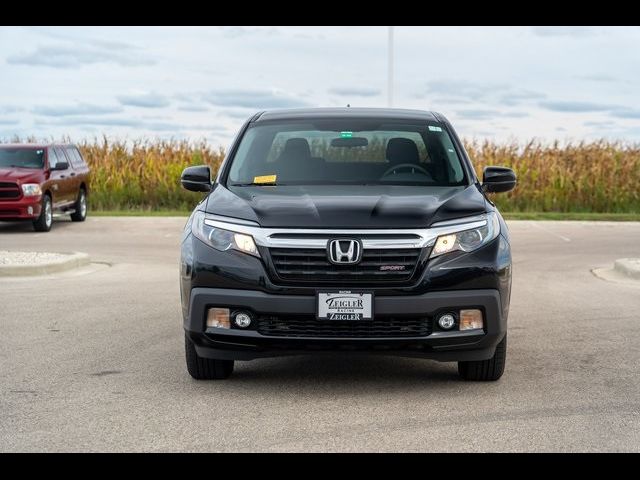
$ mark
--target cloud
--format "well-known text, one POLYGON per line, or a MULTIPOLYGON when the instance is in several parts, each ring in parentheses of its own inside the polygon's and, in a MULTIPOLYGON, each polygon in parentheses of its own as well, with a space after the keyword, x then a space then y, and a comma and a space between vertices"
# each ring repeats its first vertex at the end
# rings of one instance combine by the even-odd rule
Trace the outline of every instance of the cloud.
MULTIPOLYGON (((30 32, 34 32, 46 37, 67 42, 74 43, 78 43, 78 36, 73 34, 75 29, 55 27, 27 26, 22 28, 24 28, 30 32)), ((85 36, 83 35, 81 40, 84 45, 91 45, 111 49, 123 49, 134 50, 138 48, 126 42, 111 39, 107 40, 85 36)))
POLYGON ((12 125, 12 124, 16 125, 20 123, 19 120, 12 119, 6 118, 0 118, 0 125, 12 125))
POLYGON ((217 115, 237 120, 247 120, 248 118, 251 114, 248 114, 246 110, 220 110, 222 111, 218 111, 217 115))
POLYGON ((191 112, 206 112, 211 110, 206 106, 201 104, 185 104, 178 107, 178 110, 182 111, 191 112))
POLYGON ((584 26, 538 26, 532 28, 534 35, 544 37, 587 37, 599 34, 598 30, 592 27, 584 26))
POLYGON ((147 120, 125 117, 80 116, 79 116, 72 117, 61 117, 35 121, 38 125, 61 126, 75 126, 80 127, 87 126, 110 127, 126 127, 146 130, 159 131, 177 131, 185 129, 182 125, 168 122, 149 121, 147 120))
MULTIPOLYGON (((514 106, 534 100, 539 100, 547 97, 545 94, 540 92, 522 89, 503 83, 486 83, 452 79, 437 79, 427 83, 426 88, 427 93, 426 97, 440 104, 467 104, 476 103, 482 101, 495 105, 499 105, 514 106)), ((425 98, 425 94, 417 94, 415 98, 425 98)))
POLYGON ((582 125, 589 127, 594 127, 600 129, 606 129, 617 128, 618 126, 615 122, 607 121, 585 121, 582 125))
POLYGON ((457 115, 464 119, 471 120, 494 120, 502 118, 523 118, 528 116, 528 113, 516 111, 508 112, 503 112, 493 109, 464 109, 456 111, 457 115))
POLYGON ((228 132, 227 128, 220 126, 214 125, 216 126, 208 125, 200 125, 196 124, 198 125, 189 125, 186 130, 190 130, 207 131, 213 133, 220 134, 224 134, 228 132))
POLYGON ((272 27, 267 28, 265 27, 253 27, 233 26, 228 27, 222 27, 223 36, 230 38, 235 38, 244 37, 252 35, 266 35, 271 36, 278 35, 281 33, 279 29, 272 27))
POLYGON ((163 95, 155 93, 142 93, 144 94, 122 95, 117 97, 118 101, 123 105, 144 108, 163 108, 170 105, 169 99, 163 95))
POLYGON ((103 63, 112 63, 122 66, 132 66, 153 65, 154 61, 131 48, 107 48, 92 42, 84 44, 80 43, 39 46, 34 51, 12 55, 7 58, 7 63, 16 65, 37 66, 42 66, 56 68, 77 68, 82 66, 103 63))
POLYGON ((292 108, 309 106, 309 103, 298 98, 275 90, 249 89, 223 89, 208 92, 203 95, 204 100, 214 105, 221 106, 260 109, 292 108))
POLYGON ((502 104, 510 106, 518 105, 531 100, 537 100, 547 97, 544 93, 526 90, 515 90, 511 91, 508 91, 500 96, 499 100, 502 104))
POLYGON ((546 102, 540 102, 540 106, 552 111, 572 113, 606 112, 612 117, 620 119, 640 119, 640 109, 624 106, 612 104, 603 104, 591 102, 571 101, 548 101, 546 102))
POLYGON ((520 111, 510 111, 512 112, 508 112, 501 114, 501 116, 511 118, 525 118, 530 116, 530 114, 526 112, 520 111))
POLYGON ((307 33, 296 33, 293 38, 297 38, 305 40, 326 40, 327 36, 321 33, 318 33, 314 35, 307 33))
POLYGON ((612 76, 607 74, 592 74, 588 75, 582 75, 576 76, 576 78, 596 82, 614 82, 619 81, 619 80, 612 76))
POLYGON ((635 109, 627 107, 619 107, 612 110, 610 114, 611 116, 622 119, 640 119, 640 109, 635 109))
POLYGON ((84 103, 80 103, 75 105, 43 106, 37 106, 32 109, 32 113, 39 115, 57 117, 63 116, 86 115, 98 115, 118 113, 123 111, 122 107, 114 106, 102 106, 84 103))
POLYGON ((333 87, 328 90, 328 93, 341 96, 356 97, 370 97, 377 96, 381 94, 380 90, 375 88, 361 87, 333 87))
POLYGON ((20 112, 24 110, 22 107, 13 106, 9 105, 4 105, 6 106, 0 106, 0 114, 5 115, 3 114, 15 113, 20 112))
POLYGON ((543 108, 551 111, 572 113, 595 112, 599 112, 612 110, 620 108, 614 105, 602 104, 585 101, 543 101, 538 104, 543 108))
POLYGON ((465 109, 456 111, 457 115, 465 119, 476 120, 483 120, 495 118, 501 115, 497 110, 485 109, 465 109))
POLYGON ((493 94, 498 93, 510 88, 508 85, 499 83, 478 83, 461 80, 450 80, 440 79, 427 82, 427 89, 428 93, 454 97, 464 97, 476 99, 481 99, 493 94))
POLYGON ((100 128, 111 127, 121 127, 139 130, 144 130, 154 132, 183 132, 192 130, 199 131, 205 131, 223 134, 227 132, 226 128, 222 126, 200 125, 191 125, 166 121, 161 121, 141 118, 119 117, 88 116, 60 117, 54 117, 36 120, 36 126, 57 126, 68 127, 72 126, 82 129, 88 127, 96 127, 100 128))
MULTIPOLYGON (((429 103, 433 104, 442 105, 447 107, 451 105, 470 105, 474 103, 471 99, 462 97, 435 97, 429 99, 429 103)), ((417 95, 414 97, 421 100, 425 100, 425 95, 417 95)))

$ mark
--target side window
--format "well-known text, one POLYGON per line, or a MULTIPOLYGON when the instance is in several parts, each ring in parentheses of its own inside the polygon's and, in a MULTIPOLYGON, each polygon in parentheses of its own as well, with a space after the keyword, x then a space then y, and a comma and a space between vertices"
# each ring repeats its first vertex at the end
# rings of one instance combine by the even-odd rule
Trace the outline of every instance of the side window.
POLYGON ((56 152, 55 152, 54 148, 48 148, 48 158, 49 166, 52 170, 56 165, 58 161, 56 152))
POLYGON ((74 147, 65 147, 65 152, 70 161, 71 165, 75 168, 77 168, 81 167, 81 162, 78 154, 74 147))
POLYGON ((70 163, 68 158, 65 156, 63 148, 57 147, 55 149, 57 155, 58 161, 59 162, 65 162, 70 163))
POLYGON ((78 160, 78 165, 81 166, 86 166, 86 163, 79 150, 77 147, 73 147, 73 150, 78 160))

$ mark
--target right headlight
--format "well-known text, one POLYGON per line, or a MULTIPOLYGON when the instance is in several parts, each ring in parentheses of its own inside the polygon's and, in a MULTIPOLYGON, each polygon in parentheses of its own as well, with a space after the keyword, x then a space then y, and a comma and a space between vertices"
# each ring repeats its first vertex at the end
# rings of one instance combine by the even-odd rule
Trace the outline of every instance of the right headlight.
POLYGON ((486 213, 486 224, 482 226, 470 229, 465 227, 464 224, 460 225, 460 231, 455 231, 438 237, 429 257, 432 258, 448 253, 456 251, 471 252, 485 245, 496 238, 500 231, 498 216, 495 212, 486 213))
MULTIPOLYGON (((246 234, 208 225, 205 222, 206 215, 203 211, 198 211, 193 215, 191 227, 193 235, 208 245, 218 250, 223 251, 231 249, 237 250, 241 252, 260 257, 258 249, 252 236, 246 234)), ((233 228, 231 224, 228 227, 233 228)))
POLYGON ((29 183, 25 184, 22 184, 21 188, 25 197, 38 196, 42 194, 42 192, 41 188, 39 184, 34 184, 29 183))

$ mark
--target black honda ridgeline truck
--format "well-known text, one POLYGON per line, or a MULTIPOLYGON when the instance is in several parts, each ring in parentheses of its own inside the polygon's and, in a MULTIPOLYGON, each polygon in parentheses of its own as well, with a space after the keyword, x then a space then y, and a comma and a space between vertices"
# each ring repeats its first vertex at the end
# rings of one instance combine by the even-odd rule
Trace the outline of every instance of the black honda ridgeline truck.
POLYGON ((449 122, 439 113, 413 110, 340 108, 269 111, 256 114, 243 125, 213 183, 207 166, 192 166, 183 172, 181 182, 187 190, 209 193, 187 220, 181 247, 181 293, 188 372, 196 379, 221 379, 230 377, 235 361, 285 355, 342 351, 390 354, 458 362, 458 373, 467 380, 497 380, 504 373, 511 280, 511 258, 508 228, 487 193, 509 191, 517 184, 515 174, 508 168, 487 167, 480 183, 461 142, 449 122))

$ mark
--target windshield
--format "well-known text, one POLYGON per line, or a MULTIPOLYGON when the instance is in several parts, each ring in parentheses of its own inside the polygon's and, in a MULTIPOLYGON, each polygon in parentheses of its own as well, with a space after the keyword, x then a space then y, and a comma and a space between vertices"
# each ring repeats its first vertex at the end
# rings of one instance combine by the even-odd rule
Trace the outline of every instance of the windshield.
POLYGON ((0 148, 0 167, 6 167, 13 168, 18 167, 39 169, 44 167, 44 149, 24 148, 0 148))
POLYGON ((284 123, 258 123, 249 127, 242 139, 232 162, 227 182, 229 186, 259 185, 370 184, 451 186, 464 184, 465 176, 463 166, 451 139, 444 126, 436 122, 379 121, 358 119, 352 120, 339 119, 284 123))

